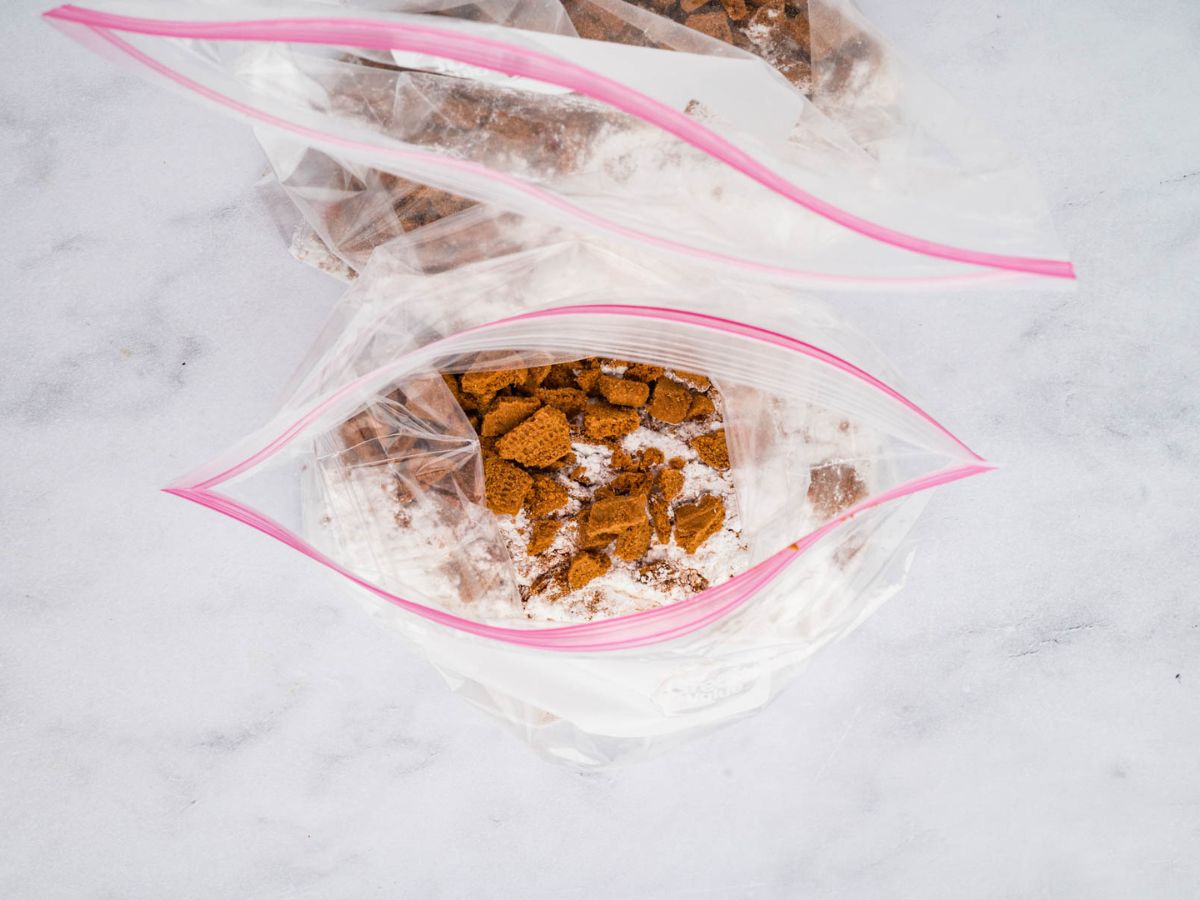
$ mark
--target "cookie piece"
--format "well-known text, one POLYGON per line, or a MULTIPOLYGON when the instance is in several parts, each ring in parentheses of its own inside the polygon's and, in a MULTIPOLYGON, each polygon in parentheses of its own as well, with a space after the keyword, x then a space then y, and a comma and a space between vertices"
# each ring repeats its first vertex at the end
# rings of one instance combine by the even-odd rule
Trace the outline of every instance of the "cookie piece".
POLYGON ((480 434, 485 437, 495 437, 505 434, 530 416, 541 406, 541 401, 531 397, 509 396, 496 398, 489 406, 482 419, 480 434))
POLYGON ((562 524, 561 520, 553 519, 544 519, 533 523, 527 549, 528 555, 535 556, 542 553, 552 545, 562 524))
POLYGON ((656 539, 661 543, 665 544, 669 542, 671 534, 671 524, 669 516, 669 507, 667 501, 659 496, 651 496, 648 503, 650 516, 656 539))
POLYGON ((585 435, 594 440, 603 440, 621 437, 636 430, 640 424, 639 414, 633 409, 615 407, 602 403, 592 403, 584 411, 583 427, 585 435))
POLYGON ((643 382, 634 380, 628 380, 605 374, 600 374, 597 385, 599 392, 604 399, 614 406, 627 407, 639 407, 645 404, 650 392, 649 385, 643 382))
POLYGON ((537 390, 536 396, 545 405, 559 409, 569 416, 573 416, 583 410, 587 404, 587 396, 583 391, 573 387, 551 388, 542 387, 537 390))
POLYGON ((605 574, 609 569, 611 564, 607 555, 600 553, 583 552, 572 559, 567 571, 567 581, 571 590, 578 590, 595 578, 605 574))
POLYGON ((566 487, 560 484, 550 475, 538 474, 533 476, 532 487, 526 499, 526 508, 529 515, 532 519, 540 519, 566 506, 568 502, 568 493, 566 487))
POLYGON ((491 371, 468 371, 461 376, 460 383, 462 392, 478 397, 492 395, 505 388, 523 382, 526 376, 526 369, 507 369, 491 371))
POLYGON ((691 395, 686 387, 664 376, 655 383, 653 396, 647 408, 648 412, 655 418, 669 424, 678 424, 684 421, 691 406, 691 395))
POLYGON ((690 420, 700 418, 706 417, 715 413, 715 406, 709 397, 701 393, 697 393, 692 396, 691 403, 686 418, 690 420))
POLYGON ((695 553, 704 541, 720 530, 725 518, 725 509, 723 501, 717 496, 709 494, 701 497, 696 503, 679 505, 675 511, 675 542, 689 554, 695 553))
POLYGON ((531 476, 519 468, 496 457, 488 457, 484 462, 485 493, 487 505, 496 514, 517 515, 533 483, 531 476))
POLYGON ((684 476, 679 470, 672 468, 666 468, 658 472, 656 484, 666 501, 672 501, 684 488, 684 476))
POLYGON ((832 518, 867 497, 867 487, 854 466, 847 463, 827 462, 811 467, 810 482, 807 496, 822 519, 832 518))
POLYGON ((652 531, 650 521, 644 520, 623 532, 617 539, 614 549, 615 555, 622 560, 633 561, 640 559, 649 549, 652 531))
POLYGON ((543 407, 499 439, 496 444, 496 451, 500 457, 514 461, 522 465, 540 468, 550 466, 570 452, 570 428, 563 411, 550 407, 543 407))
POLYGON ((638 524, 646 519, 646 504, 644 496, 618 496, 596 500, 589 509, 587 528, 590 535, 597 537, 608 535, 616 535, 629 528, 638 524))
POLYGON ((722 470, 728 469, 730 464, 724 429, 723 428, 692 439, 689 443, 703 462, 715 469, 722 470))

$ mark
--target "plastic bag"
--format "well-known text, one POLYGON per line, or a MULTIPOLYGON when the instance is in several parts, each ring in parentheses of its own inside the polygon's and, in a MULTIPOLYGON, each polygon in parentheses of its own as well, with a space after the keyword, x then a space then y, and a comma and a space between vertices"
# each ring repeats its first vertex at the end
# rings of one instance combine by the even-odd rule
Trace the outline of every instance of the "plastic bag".
MULTIPOLYGON (((720 53, 606 42, 439 16, 376 12, 334 15, 302 3, 259 10, 190 4, 173 6, 170 21, 156 7, 113 2, 99 10, 65 6, 47 14, 72 35, 111 56, 135 62, 168 82, 299 146, 330 158, 338 165, 376 171, 557 224, 759 277, 832 287, 940 286, 1029 280, 1068 281, 1074 277, 1055 240, 1043 201, 1021 166, 941 92, 880 49, 880 62, 816 84, 812 96, 840 99, 823 109, 757 57, 730 44, 720 53), (347 65, 354 67, 350 91, 341 91, 347 65), (390 53, 392 66, 367 57, 365 53, 390 53), (361 63, 345 55, 354 46, 361 63)), ((836 70, 865 39, 834 40, 819 27, 826 6, 809 6, 815 72, 822 72, 821 46, 836 70)), ((836 27, 858 22, 849 7, 837 6, 836 27)))
POLYGON ((375 615, 407 637, 463 696, 503 720, 546 756, 581 766, 600 765, 657 750, 759 709, 774 696, 814 651, 851 630, 899 588, 912 550, 908 535, 929 488, 988 470, 989 466, 896 390, 812 340, 869 350, 819 306, 781 306, 774 292, 648 270, 585 242, 565 240, 430 275, 414 271, 410 259, 376 252, 287 407, 270 424, 215 461, 173 484, 169 491, 245 522, 343 575, 375 615), (525 618, 497 520, 483 503, 485 472, 480 442, 442 373, 547 365, 596 355, 706 374, 721 392, 738 521, 746 552, 740 573, 675 603, 637 613, 571 625, 525 618), (736 303, 775 330, 681 308, 736 303), (831 489, 839 478, 860 484, 848 498, 831 489))

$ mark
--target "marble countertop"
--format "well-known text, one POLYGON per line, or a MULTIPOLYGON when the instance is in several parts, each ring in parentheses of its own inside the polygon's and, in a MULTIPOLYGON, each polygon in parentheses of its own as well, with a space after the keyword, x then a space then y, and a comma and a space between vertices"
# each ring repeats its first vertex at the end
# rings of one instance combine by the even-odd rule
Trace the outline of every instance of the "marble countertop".
POLYGON ((493 722, 450 695, 430 668, 346 602, 329 576, 277 544, 156 489, 265 420, 338 295, 338 284, 290 259, 252 187, 264 166, 249 132, 86 54, 34 19, 42 3, 12 0, 0 15, 0 197, 10 228, 0 253, 5 319, 0 331, 0 547, 0 896, 16 898, 404 897, 1195 897, 1200 880, 1200 572, 1197 348, 1200 344, 1200 117, 1195 116, 1200 10, 1192 0, 1158 2, 865 2, 865 8, 908 54, 980 107, 1040 173, 1082 278, 1077 293, 842 299, 845 311, 882 343, 917 395, 1004 469, 938 493, 919 527, 923 542, 906 590, 847 640, 825 651, 780 699, 759 716, 642 765, 587 775, 546 764, 493 722))

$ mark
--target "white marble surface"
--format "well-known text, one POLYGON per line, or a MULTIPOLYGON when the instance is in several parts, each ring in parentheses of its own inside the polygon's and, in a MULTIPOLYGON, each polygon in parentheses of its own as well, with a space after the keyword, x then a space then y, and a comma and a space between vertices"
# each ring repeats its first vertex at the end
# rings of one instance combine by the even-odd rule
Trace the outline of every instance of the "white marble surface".
POLYGON ((1200 9, 1192 0, 868 1, 867 11, 938 78, 977 102, 1041 172, 1082 278, 1077 294, 846 299, 844 308, 888 348, 918 396, 1005 469, 941 492, 921 525, 925 541, 907 590, 848 640, 830 650, 766 713, 653 762, 590 776, 546 765, 491 721, 450 696, 433 672, 344 602, 329 577, 269 540, 155 489, 263 420, 338 293, 337 285, 289 259, 250 189, 262 164, 247 132, 101 63, 35 21, 36 0, 9 0, 0 16, 0 202, 9 228, 0 252, 0 447, 0 897, 27 898, 568 896, 725 897, 1195 897, 1200 890, 1200 572, 1197 348, 1200 338, 1200 118, 1196 114, 1200 9))

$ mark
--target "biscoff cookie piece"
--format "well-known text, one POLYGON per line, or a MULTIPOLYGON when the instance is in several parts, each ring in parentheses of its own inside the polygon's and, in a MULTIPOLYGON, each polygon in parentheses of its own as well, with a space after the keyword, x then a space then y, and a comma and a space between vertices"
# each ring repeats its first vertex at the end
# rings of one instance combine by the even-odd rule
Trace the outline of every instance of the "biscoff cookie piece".
POLYGON ((722 470, 729 469, 730 463, 724 428, 692 439, 689 443, 703 462, 715 469, 722 470))
POLYGON ((646 502, 644 496, 618 496, 596 500, 589 509, 588 522, 588 532, 594 536, 617 535, 626 529, 632 527, 646 519, 646 502))
POLYGON ((659 366, 641 363, 634 363, 628 367, 624 373, 625 378, 649 383, 653 382, 664 375, 665 371, 663 367, 659 366))
POLYGON ((611 564, 607 555, 601 553, 583 552, 572 559, 567 571, 567 581, 571 590, 578 590, 595 578, 605 574, 609 569, 611 564))
POLYGON ((483 416, 480 434, 485 437, 490 437, 503 435, 532 415, 541 405, 541 401, 536 398, 518 396, 496 397, 483 416))
POLYGON ((526 377, 527 369, 506 369, 491 371, 468 371, 461 376, 460 384, 463 392, 477 396, 493 395, 504 388, 522 383, 526 377))
POLYGON ((672 501, 684 488, 684 476, 679 470, 672 468, 664 468, 657 473, 656 484, 666 501, 672 501))
POLYGON ((614 553, 618 558, 628 561, 635 561, 641 558, 649 549, 652 531, 650 521, 644 520, 621 533, 618 537, 614 548, 614 553))
POLYGON ((587 393, 592 393, 596 390, 602 371, 597 367, 595 368, 583 368, 575 374, 575 379, 576 383, 580 389, 587 393))
MULTIPOLYGON (((649 494, 653 483, 653 478, 649 473, 639 472, 622 472, 612 479, 606 487, 610 496, 645 496, 649 494)), ((598 489, 597 496, 601 493, 598 489)))
POLYGON ((662 450, 656 447, 647 447, 638 452, 635 458, 636 465, 639 471, 647 471, 655 466, 660 465, 664 462, 665 456, 662 450))
POLYGON ((381 441, 389 432, 389 428, 369 411, 365 411, 344 422, 339 428, 339 432, 345 446, 347 454, 354 462, 383 462, 387 457, 381 441))
POLYGON ((571 451, 569 425, 563 411, 550 407, 543 407, 496 441, 496 450, 500 457, 517 462, 522 465, 540 468, 552 465, 571 451))
POLYGON ((725 509, 723 501, 719 497, 709 494, 703 496, 694 504, 682 504, 675 509, 675 542, 688 553, 694 553, 704 541, 720 530, 725 518, 725 509))
POLYGON ((583 427, 585 435, 594 440, 602 440, 622 437, 635 431, 640 426, 640 417, 636 410, 611 406, 601 403, 591 403, 584 412, 583 427))
POLYGON ((541 388, 574 388, 576 384, 574 373, 575 363, 556 363, 551 365, 550 370, 541 384, 541 388))
POLYGON ((561 520, 551 519, 544 519, 533 523, 527 549, 528 555, 535 556, 541 554, 552 545, 562 523, 561 520))
POLYGON ((648 504, 650 516, 656 539, 661 543, 665 544, 669 542, 671 534, 671 522, 669 516, 669 506, 667 501, 659 496, 651 496, 648 504))
POLYGON ((701 393, 697 393, 692 396, 691 404, 688 411, 686 418, 690 420, 706 417, 715 413, 715 406, 709 397, 701 393))
POLYGON ((550 475, 538 474, 533 476, 532 488, 526 500, 526 508, 530 518, 539 519, 559 510, 566 506, 568 502, 568 490, 550 475))
POLYGON ((598 390, 602 397, 612 405, 624 407, 639 407, 645 404, 648 398, 650 389, 648 385, 643 382, 634 380, 628 380, 605 374, 601 374, 598 380, 598 390))
POLYGON ((537 390, 536 396, 545 405, 559 409, 568 416, 572 416, 584 410, 587 404, 587 396, 583 391, 573 387, 558 387, 550 388, 542 387, 537 390))
POLYGON ((648 412, 655 418, 669 424, 680 424, 686 417, 691 405, 691 395, 686 387, 670 379, 664 377, 655 382, 653 396, 647 408, 648 412))
POLYGON ((686 26, 709 36, 728 43, 733 43, 733 36, 728 17, 721 9, 709 12, 689 15, 684 22, 686 26))
POLYGON ((597 535, 590 530, 589 524, 591 509, 586 507, 575 517, 577 546, 581 549, 588 550, 605 549, 614 540, 615 534, 611 533, 597 535))
POLYGON ((681 457, 672 457, 667 464, 674 469, 683 469, 687 462, 681 457))
POLYGON ((671 372, 677 378, 698 391, 708 391, 712 386, 712 382, 707 376, 697 373, 677 369, 671 372))
POLYGON ((867 497, 867 487, 852 464, 827 462, 812 467, 809 487, 807 496, 822 519, 832 518, 867 497))
POLYGON ((488 507, 496 514, 516 515, 520 510, 525 498, 532 486, 533 480, 530 475, 519 468, 496 457, 488 457, 484 462, 485 497, 488 507))

